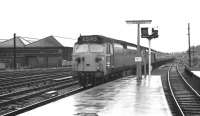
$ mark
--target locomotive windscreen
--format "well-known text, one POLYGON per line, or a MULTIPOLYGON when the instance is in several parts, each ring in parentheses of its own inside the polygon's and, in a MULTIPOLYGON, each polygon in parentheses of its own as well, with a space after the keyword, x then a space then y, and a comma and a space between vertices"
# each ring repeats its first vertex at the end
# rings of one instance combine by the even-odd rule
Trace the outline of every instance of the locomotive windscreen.
POLYGON ((106 47, 102 44, 88 43, 90 44, 76 44, 74 48, 76 54, 77 53, 92 52, 104 52, 105 48, 106 47))

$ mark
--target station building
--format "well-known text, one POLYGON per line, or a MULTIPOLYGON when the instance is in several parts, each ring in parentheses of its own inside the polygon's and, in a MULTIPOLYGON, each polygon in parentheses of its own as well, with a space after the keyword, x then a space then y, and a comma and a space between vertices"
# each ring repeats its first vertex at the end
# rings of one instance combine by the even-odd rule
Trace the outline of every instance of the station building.
POLYGON ((25 44, 25 43, 21 37, 16 37, 15 42, 16 40, 16 50, 14 50, 14 40, 13 38, 2 42, 0 44, 0 68, 3 69, 9 69, 13 68, 14 56, 14 51, 16 51, 16 60, 17 68, 39 68, 54 67, 58 67, 70 65, 70 61, 72 60, 72 56, 73 46, 75 42, 75 40, 70 39, 66 39, 59 37, 51 36, 47 37, 39 40, 28 44, 25 44))

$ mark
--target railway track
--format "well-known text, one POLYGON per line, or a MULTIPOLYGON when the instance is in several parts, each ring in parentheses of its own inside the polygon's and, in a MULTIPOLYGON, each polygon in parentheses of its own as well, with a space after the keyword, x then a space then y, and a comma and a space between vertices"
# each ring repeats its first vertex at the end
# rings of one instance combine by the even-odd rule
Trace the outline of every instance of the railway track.
POLYGON ((56 72, 54 73, 49 74, 49 73, 44 74, 34 75, 22 77, 17 78, 13 79, 10 79, 5 81, 1 81, 0 83, 0 87, 3 88, 5 85, 5 87, 11 85, 15 84, 22 83, 29 81, 35 82, 33 81, 38 80, 39 80, 43 78, 46 79, 48 79, 49 76, 56 76, 69 74, 69 72, 56 72))
MULTIPOLYGON (((0 96, 0 106, 4 106, 2 107, 0 107, 0 115, 5 116, 11 116, 19 114, 41 106, 57 100, 76 93, 86 90, 95 86, 91 86, 91 85, 86 88, 84 88, 78 84, 80 83, 75 79, 71 77, 67 78, 66 77, 62 77, 60 78, 52 79, 57 82, 53 84, 41 87, 36 89, 24 91, 21 92, 23 93, 15 93, 10 95, 0 96), (50 96, 44 94, 47 93, 51 93, 52 91, 56 91, 56 95, 54 96, 48 95, 50 96)), ((98 83, 97 85, 101 84, 102 83, 98 83)))
POLYGON ((0 83, 0 95, 5 94, 12 93, 18 91, 25 90, 23 89, 28 89, 33 87, 36 88, 33 86, 38 86, 42 84, 42 85, 44 84, 48 84, 53 82, 53 78, 54 79, 62 77, 65 77, 71 75, 71 73, 69 72, 61 72, 63 73, 58 72, 57 73, 49 74, 35 75, 29 76, 25 78, 19 78, 8 81, 3 81, 5 82, 0 83))
POLYGON ((192 88, 190 84, 189 85, 183 76, 180 72, 178 66, 179 65, 171 65, 171 66, 168 71, 168 84, 170 91, 171 97, 174 102, 174 108, 176 108, 176 115, 181 116, 189 116, 193 115, 198 116, 200 115, 200 95, 192 88))
POLYGON ((0 71, 0 80, 7 80, 14 79, 18 77, 21 77, 19 78, 33 75, 43 74, 50 73, 60 72, 67 71, 71 71, 71 67, 66 67, 68 68, 58 68, 42 69, 33 69, 17 71, 0 71))
POLYGON ((32 105, 37 104, 35 103, 40 104, 49 99, 55 98, 58 96, 65 94, 72 90, 76 88, 75 86, 78 86, 79 88, 78 81, 72 78, 63 78, 62 76, 61 80, 58 79, 56 80, 57 82, 53 84, 44 86, 34 89, 18 92, 12 94, 2 95, 0 98, 0 115, 13 115, 17 113, 15 112, 20 112, 29 107, 32 107, 32 105), (52 91, 56 95, 51 96, 52 91), (49 92, 50 94, 48 94, 49 92))

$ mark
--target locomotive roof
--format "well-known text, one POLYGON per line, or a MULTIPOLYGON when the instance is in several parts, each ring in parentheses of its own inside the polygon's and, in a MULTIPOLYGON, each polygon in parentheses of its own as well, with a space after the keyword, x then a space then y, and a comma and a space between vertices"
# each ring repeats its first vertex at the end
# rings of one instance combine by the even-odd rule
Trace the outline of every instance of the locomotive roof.
POLYGON ((100 35, 90 35, 82 36, 83 35, 79 36, 78 41, 77 43, 81 44, 82 43, 107 43, 105 42, 114 43, 118 43, 119 44, 132 46, 137 47, 137 45, 130 43, 120 40, 114 39, 100 35))
MULTIPOLYGON (((77 42, 76 43, 76 44, 89 43, 104 43, 108 42, 111 43, 115 43, 127 46, 137 47, 137 45, 135 44, 124 41, 111 38, 100 35, 83 35, 85 36, 80 35, 77 42)), ((147 47, 141 46, 141 49, 148 49, 147 47)), ((156 52, 158 51, 156 51, 152 49, 152 51, 156 52)))

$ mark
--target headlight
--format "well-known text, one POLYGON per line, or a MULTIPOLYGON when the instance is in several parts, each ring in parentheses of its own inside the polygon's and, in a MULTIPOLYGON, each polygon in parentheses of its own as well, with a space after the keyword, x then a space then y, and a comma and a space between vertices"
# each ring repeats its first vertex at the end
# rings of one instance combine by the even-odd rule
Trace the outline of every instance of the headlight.
POLYGON ((95 69, 100 70, 100 66, 96 66, 98 67, 95 69))
POLYGON ((103 71, 103 65, 99 63, 99 65, 98 63, 96 69, 102 71, 103 71))
POLYGON ((110 67, 110 62, 107 62, 106 65, 108 67, 110 67))

